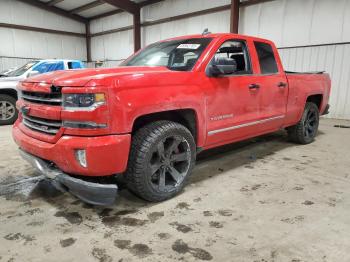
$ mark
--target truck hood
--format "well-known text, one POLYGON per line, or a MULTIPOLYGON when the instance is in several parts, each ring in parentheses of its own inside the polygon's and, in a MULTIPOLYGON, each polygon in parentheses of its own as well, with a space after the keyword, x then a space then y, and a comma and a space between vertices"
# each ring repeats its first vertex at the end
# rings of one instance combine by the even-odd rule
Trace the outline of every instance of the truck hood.
POLYGON ((119 76, 124 75, 143 74, 170 71, 165 67, 118 67, 116 68, 90 69, 81 69, 75 70, 57 71, 36 76, 26 79, 25 82, 40 83, 44 83, 51 84, 56 86, 60 86, 79 87, 85 86, 91 81, 96 80, 100 80, 119 76))
POLYGON ((5 82, 19 81, 23 79, 25 77, 21 76, 13 77, 8 77, 4 76, 6 77, 1 77, 0 79, 0 83, 5 82))

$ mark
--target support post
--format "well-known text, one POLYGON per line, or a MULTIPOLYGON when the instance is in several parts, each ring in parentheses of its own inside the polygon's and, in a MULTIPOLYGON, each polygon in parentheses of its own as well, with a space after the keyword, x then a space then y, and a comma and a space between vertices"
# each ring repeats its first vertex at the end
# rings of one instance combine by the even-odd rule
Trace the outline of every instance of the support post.
POLYGON ((91 54, 91 36, 90 27, 90 23, 89 21, 85 23, 86 33, 86 44, 87 58, 87 62, 91 62, 92 61, 91 54))
POLYGON ((233 33, 238 34, 239 24, 239 14, 240 0, 231 0, 231 15, 230 32, 233 33))
POLYGON ((137 52, 141 47, 141 26, 140 13, 140 9, 139 7, 138 11, 133 14, 133 26, 134 44, 134 51, 137 52))

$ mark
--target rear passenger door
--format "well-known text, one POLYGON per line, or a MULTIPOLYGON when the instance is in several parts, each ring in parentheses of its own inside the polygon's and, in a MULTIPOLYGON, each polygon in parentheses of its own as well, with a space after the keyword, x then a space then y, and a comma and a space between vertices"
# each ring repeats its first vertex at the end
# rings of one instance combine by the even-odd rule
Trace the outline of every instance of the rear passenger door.
POLYGON ((266 131, 270 130, 272 131, 282 126, 285 115, 288 96, 288 83, 276 49, 273 45, 267 42, 254 41, 254 45, 258 60, 260 70, 259 79, 260 91, 259 111, 260 119, 262 120, 261 129, 266 131))

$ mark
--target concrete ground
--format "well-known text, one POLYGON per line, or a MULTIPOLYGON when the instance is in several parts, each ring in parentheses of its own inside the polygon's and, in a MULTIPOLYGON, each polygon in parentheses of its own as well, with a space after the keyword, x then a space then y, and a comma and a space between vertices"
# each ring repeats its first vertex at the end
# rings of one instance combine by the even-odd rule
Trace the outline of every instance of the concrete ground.
POLYGON ((68 194, 50 194, 42 182, 37 184, 37 179, 33 169, 21 159, 11 138, 10 126, 0 128, 0 217, 0 261, 104 261, 171 261, 175 260, 190 261, 201 260, 224 261, 337 261, 350 261, 350 129, 333 127, 337 124, 350 126, 350 122, 323 119, 315 144, 300 146, 287 142, 285 134, 281 132, 202 153, 189 184, 180 195, 166 202, 154 204, 144 202, 125 190, 121 191, 118 203, 108 208, 96 208, 82 203, 68 194))

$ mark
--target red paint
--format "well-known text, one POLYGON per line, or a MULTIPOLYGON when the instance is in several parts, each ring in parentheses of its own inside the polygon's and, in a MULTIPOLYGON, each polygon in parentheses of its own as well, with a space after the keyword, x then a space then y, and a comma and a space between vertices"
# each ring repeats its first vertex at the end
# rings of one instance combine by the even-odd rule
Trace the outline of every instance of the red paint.
POLYGON ((328 74, 308 74, 286 75, 284 71, 276 49, 272 42, 257 38, 233 34, 213 34, 205 36, 187 36, 182 38, 214 37, 191 72, 170 71, 165 67, 122 67, 107 69, 91 69, 54 72, 37 76, 19 84, 18 88, 24 90, 33 90, 40 85, 40 92, 49 92, 49 86, 53 85, 63 87, 62 93, 105 93, 107 104, 91 112, 68 112, 57 106, 38 105, 19 100, 17 106, 29 105, 31 108, 30 115, 48 119, 90 121, 107 125, 107 127, 97 130, 68 129, 62 128, 57 135, 51 136, 30 130, 23 125, 21 116, 14 126, 13 133, 16 142, 26 151, 47 160, 53 161, 62 170, 71 174, 100 176, 124 172, 126 168, 133 125, 137 118, 147 114, 178 109, 190 109, 195 112, 197 120, 197 146, 206 149, 271 132, 293 125, 299 121, 307 98, 311 95, 319 94, 323 95, 320 112, 324 110, 328 103, 330 90, 330 79, 328 74), (250 54, 253 72, 251 75, 210 78, 205 75, 205 68, 222 43, 231 39, 240 39, 246 41, 250 54), (272 75, 262 75, 253 40, 272 44, 280 73, 272 75), (74 149, 87 149, 89 168, 85 169, 79 166, 74 157, 74 149), (210 132, 234 126, 241 127, 212 135, 210 132), (259 90, 250 90, 248 86, 254 83, 261 85, 259 90), (280 88, 276 85, 281 82, 287 83, 286 88, 280 88), (219 120, 213 120, 220 116, 227 116, 219 120), (261 124, 246 125, 257 121, 261 124), (270 118, 275 120, 262 122, 270 118))

